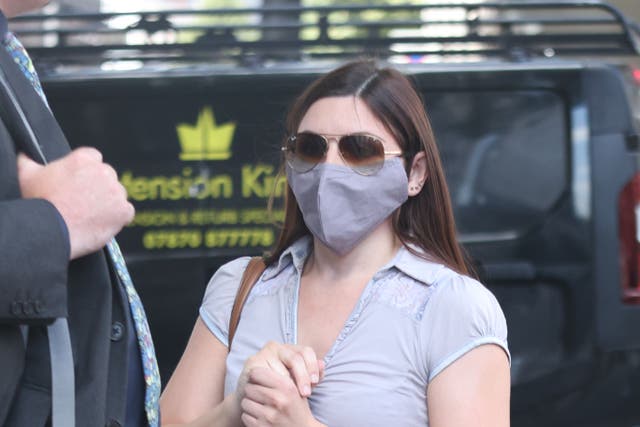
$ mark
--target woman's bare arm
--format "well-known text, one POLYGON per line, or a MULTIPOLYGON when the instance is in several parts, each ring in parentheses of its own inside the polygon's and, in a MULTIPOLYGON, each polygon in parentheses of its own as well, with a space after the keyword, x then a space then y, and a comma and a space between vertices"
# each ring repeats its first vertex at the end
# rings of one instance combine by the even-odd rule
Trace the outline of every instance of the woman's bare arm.
POLYGON ((202 320, 198 317, 186 348, 160 399, 162 426, 207 426, 214 425, 224 427, 232 427, 239 426, 241 412, 236 397, 232 394, 223 399, 226 359, 228 352, 227 347, 222 343, 207 329, 202 320))
POLYGON ((483 345, 466 354, 446 368, 433 379, 427 388, 427 401, 430 427, 464 427, 472 425, 478 427, 506 427, 510 425, 509 412, 510 390, 510 370, 507 356, 504 350, 496 345, 483 345))

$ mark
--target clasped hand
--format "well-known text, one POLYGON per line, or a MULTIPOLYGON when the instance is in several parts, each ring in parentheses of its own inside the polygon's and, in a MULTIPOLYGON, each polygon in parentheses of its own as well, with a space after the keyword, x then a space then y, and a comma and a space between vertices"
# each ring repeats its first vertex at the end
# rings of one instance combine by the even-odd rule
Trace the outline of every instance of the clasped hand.
POLYGON ((42 198, 53 204, 63 218, 69 232, 70 248, 70 260, 99 250, 128 223, 132 221, 135 211, 133 205, 127 201, 127 191, 120 183, 114 169, 103 161, 101 153, 96 149, 82 146, 63 157, 44 166, 33 161, 23 154, 19 154, 17 162, 19 184, 23 198, 42 198))
POLYGON ((239 377, 236 398, 242 412, 241 419, 246 427, 287 427, 318 426, 322 425, 312 416, 307 399, 311 394, 312 387, 318 384, 324 374, 324 362, 317 359, 315 352, 309 347, 269 342, 261 351, 247 360, 239 377))

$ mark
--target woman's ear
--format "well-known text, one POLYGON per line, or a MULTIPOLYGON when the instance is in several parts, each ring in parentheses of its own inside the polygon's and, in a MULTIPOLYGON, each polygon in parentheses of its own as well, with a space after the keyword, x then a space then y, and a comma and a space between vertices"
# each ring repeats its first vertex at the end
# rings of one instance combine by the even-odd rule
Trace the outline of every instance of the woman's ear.
POLYGON ((426 155, 424 151, 420 151, 414 156, 408 178, 408 193, 409 197, 416 196, 421 191, 424 184, 428 176, 426 165, 426 155))

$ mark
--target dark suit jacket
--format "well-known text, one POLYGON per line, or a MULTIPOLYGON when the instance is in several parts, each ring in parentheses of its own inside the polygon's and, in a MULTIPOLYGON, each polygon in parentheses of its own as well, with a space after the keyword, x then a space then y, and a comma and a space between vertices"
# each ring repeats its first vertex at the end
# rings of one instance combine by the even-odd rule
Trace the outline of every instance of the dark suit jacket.
MULTIPOLYGON (((103 251, 69 262, 69 243, 61 218, 51 203, 37 199, 21 199, 16 170, 16 151, 23 151, 38 160, 15 127, 5 110, 0 126, 0 425, 38 427, 48 424, 51 407, 51 380, 46 325, 58 317, 68 317, 74 359, 76 387, 76 421, 78 426, 124 425, 127 372, 127 342, 129 331, 112 335, 112 324, 128 325, 126 316, 130 316, 120 285, 103 251), (20 324, 30 324, 26 347, 20 332, 20 324)), ((69 146, 55 119, 5 50, 0 47, 0 65, 25 112, 46 157, 50 161, 69 153, 69 146)))

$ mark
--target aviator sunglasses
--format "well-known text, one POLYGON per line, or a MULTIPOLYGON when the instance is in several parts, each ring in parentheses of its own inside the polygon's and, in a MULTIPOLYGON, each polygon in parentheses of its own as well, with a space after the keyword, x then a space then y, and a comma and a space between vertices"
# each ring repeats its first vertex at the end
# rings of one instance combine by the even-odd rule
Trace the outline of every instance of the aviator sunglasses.
POLYGON ((378 137, 364 133, 356 133, 344 135, 322 135, 306 131, 295 134, 289 137, 282 148, 286 155, 288 165, 296 172, 303 173, 310 171, 325 158, 330 140, 337 140, 339 153, 343 161, 355 172, 362 175, 372 175, 378 172, 382 167, 386 156, 402 156, 402 150, 385 150, 382 140, 378 137))

